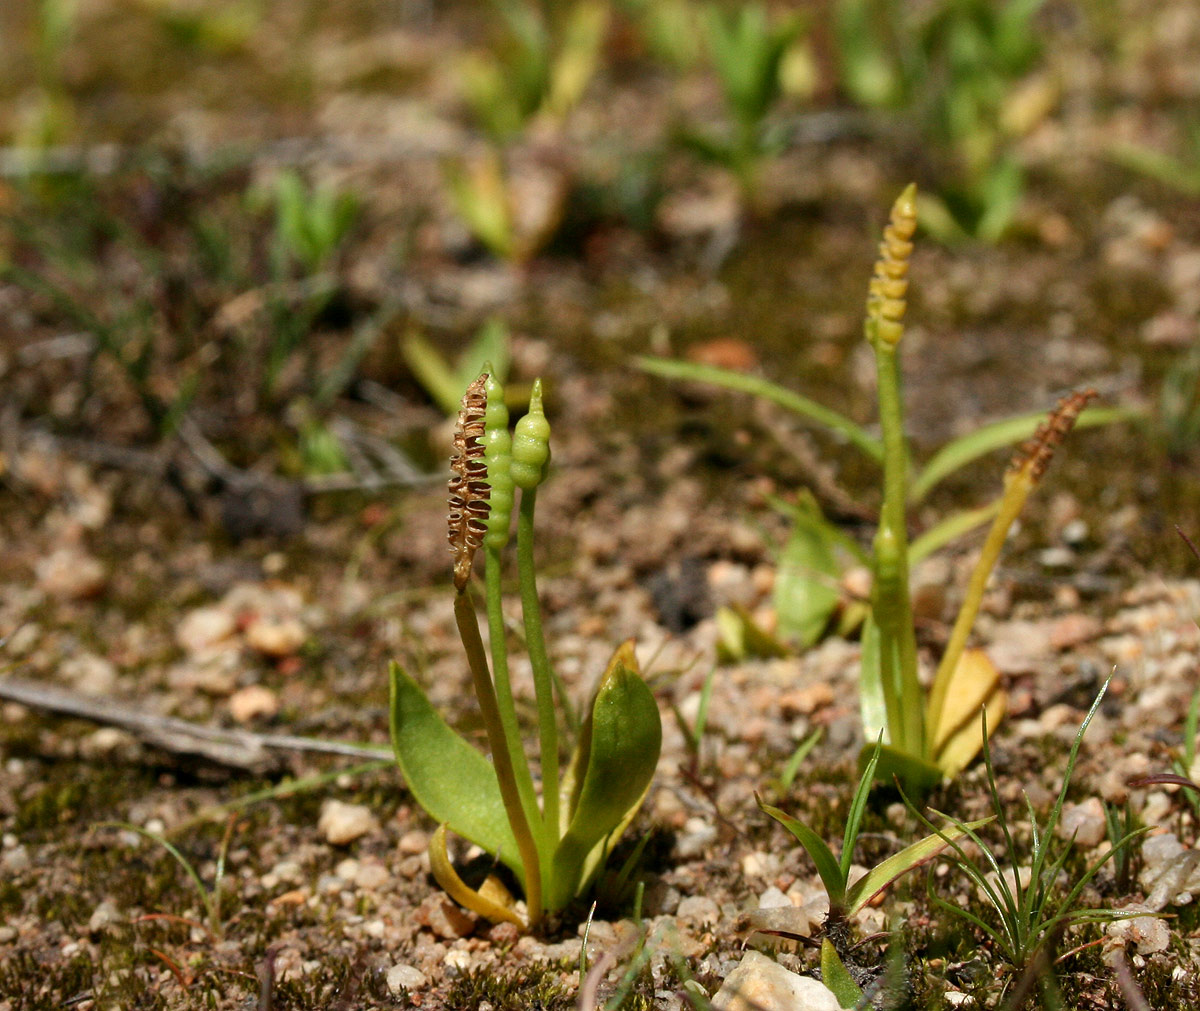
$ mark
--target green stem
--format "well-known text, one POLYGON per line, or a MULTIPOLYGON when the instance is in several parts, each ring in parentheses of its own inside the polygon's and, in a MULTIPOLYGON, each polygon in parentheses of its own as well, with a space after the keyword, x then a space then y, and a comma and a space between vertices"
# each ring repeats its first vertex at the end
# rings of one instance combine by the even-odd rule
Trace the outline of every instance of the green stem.
MULTIPOLYGON (((924 756, 924 716, 921 690, 917 673, 917 652, 909 592, 908 549, 905 505, 906 501, 908 452, 905 435, 896 346, 868 332, 876 356, 880 424, 884 450, 884 493, 877 544, 875 599, 873 605, 880 631, 883 684, 889 717, 889 739, 894 746, 910 754, 924 756), (886 555, 886 565, 881 565, 880 554, 886 555), (894 715, 899 715, 899 725, 893 723, 894 715), (880 578, 886 568, 888 578, 880 578)), ((869 331, 877 330, 877 321, 868 319, 869 331)))
POLYGON ((495 692, 499 719, 524 810, 530 826, 538 825, 541 819, 530 769, 522 746, 508 666, 506 635, 502 605, 501 568, 500 549, 484 544, 486 603, 495 692))
POLYGON ((457 594, 454 607, 456 620, 472 674, 476 694, 487 733, 501 795, 524 869, 524 888, 530 926, 537 924, 542 917, 542 895, 541 866, 537 844, 531 829, 532 824, 519 788, 509 743, 514 738, 507 736, 500 712, 496 690, 491 677, 474 607, 467 592, 457 594))
POLYGON ((543 806, 543 833, 545 844, 553 851, 560 837, 559 810, 560 775, 558 741, 553 695, 554 681, 544 641, 533 554, 534 528, 537 488, 522 490, 517 529, 518 571, 526 642, 533 673, 538 714, 543 806))

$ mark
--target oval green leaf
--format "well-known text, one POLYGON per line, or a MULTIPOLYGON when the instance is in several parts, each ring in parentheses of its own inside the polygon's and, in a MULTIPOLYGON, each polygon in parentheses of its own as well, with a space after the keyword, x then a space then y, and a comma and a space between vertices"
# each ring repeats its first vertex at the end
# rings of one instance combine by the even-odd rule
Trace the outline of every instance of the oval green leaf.
POLYGON ((523 881, 523 869, 493 766, 484 756, 448 726, 413 679, 394 662, 390 666, 391 698, 391 734, 394 753, 410 792, 424 810, 437 822, 448 824, 452 831, 495 855, 523 881))
POLYGON ((661 746, 661 722, 655 698, 640 676, 631 641, 618 649, 603 677, 582 731, 573 769, 584 770, 571 797, 569 826, 555 853, 546 903, 548 909, 561 908, 585 886, 595 863, 588 859, 594 848, 627 822, 640 804, 653 778, 661 746))

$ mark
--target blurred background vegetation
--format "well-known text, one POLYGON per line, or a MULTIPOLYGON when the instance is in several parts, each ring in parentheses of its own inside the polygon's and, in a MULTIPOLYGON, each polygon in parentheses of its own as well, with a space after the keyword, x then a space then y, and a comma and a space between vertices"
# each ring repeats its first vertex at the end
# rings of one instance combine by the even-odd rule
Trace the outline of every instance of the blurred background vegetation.
MULTIPOLYGON (((1199 180, 1200 15, 1193 4, 1116 0, 832 0, 739 3, 692 0, 499 0, 438 4, 416 0, 25 0, 0 10, 0 267, 6 311, 0 323, 0 379, 11 412, 57 431, 144 445, 177 434, 214 453, 209 469, 257 467, 329 486, 408 480, 438 456, 422 434, 450 409, 452 391, 482 360, 545 356, 530 334, 567 356, 565 367, 623 367, 631 353, 664 350, 842 393, 851 412, 866 417, 871 399, 853 373, 865 250, 893 193, 911 177, 921 185, 920 221, 931 251, 930 326, 1005 330, 1099 343, 1107 352, 1091 369, 1087 343, 1065 376, 1039 371, 1030 402, 965 404, 983 415, 1041 406, 1069 381, 1097 375, 1148 416, 1144 434, 1165 465, 1192 459, 1200 428, 1197 285, 1191 285, 1199 180), (995 287, 1036 287, 1017 308, 988 310, 995 287), (719 277, 722 291, 681 279, 719 277)), ((995 365, 995 389, 1007 392, 1031 370, 1018 359, 995 365)))

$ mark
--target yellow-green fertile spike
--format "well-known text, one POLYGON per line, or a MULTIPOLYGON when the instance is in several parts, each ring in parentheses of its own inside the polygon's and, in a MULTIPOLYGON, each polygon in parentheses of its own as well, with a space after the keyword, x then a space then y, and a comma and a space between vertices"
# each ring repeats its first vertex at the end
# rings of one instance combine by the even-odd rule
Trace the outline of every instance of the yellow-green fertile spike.
POLYGON ((528 490, 536 487, 544 480, 550 456, 550 426, 544 414, 542 398, 542 382, 539 378, 534 381, 531 393, 528 413, 517 422, 512 447, 511 479, 516 486, 528 490))
POLYGON ((498 551, 508 543, 514 499, 514 487, 511 473, 512 453, 512 438, 508 429, 509 412, 504 402, 503 387, 491 372, 490 365, 484 365, 489 373, 484 387, 487 399, 484 421, 484 458, 487 464, 487 480, 490 487, 489 500, 489 514, 486 521, 487 529, 483 544, 498 551))
POLYGON ((903 319, 906 308, 907 279, 909 260, 914 249, 911 240, 916 228, 916 184, 911 182, 895 201, 879 248, 880 252, 869 287, 866 329, 867 336, 873 343, 878 340, 894 346, 903 336, 903 319))

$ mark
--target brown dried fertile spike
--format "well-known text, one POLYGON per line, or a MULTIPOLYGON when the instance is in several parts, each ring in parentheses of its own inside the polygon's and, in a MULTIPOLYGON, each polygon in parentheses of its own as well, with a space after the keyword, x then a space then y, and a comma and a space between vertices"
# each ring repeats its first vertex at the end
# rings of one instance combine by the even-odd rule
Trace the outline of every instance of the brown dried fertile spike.
POLYGON ((1032 437, 1020 446, 1010 465, 1010 471, 1014 472, 1027 468, 1031 481, 1035 483, 1041 479, 1057 447, 1071 430, 1087 404, 1098 396, 1097 390, 1089 388, 1083 391, 1075 392, 1062 397, 1047 419, 1037 429, 1032 437))
POLYGON ((475 551, 482 545, 489 508, 490 485, 486 481, 487 466, 484 458, 484 448, 480 441, 484 434, 484 418, 487 398, 485 390, 488 375, 484 372, 466 389, 454 434, 451 467, 454 472, 449 482, 448 537, 451 550, 454 554, 454 584, 461 594, 469 579, 475 551))

